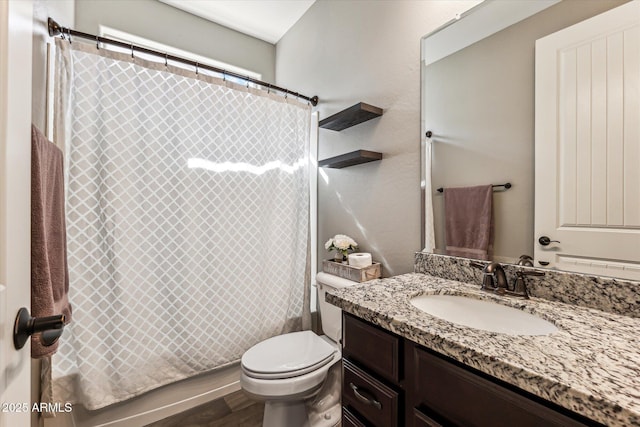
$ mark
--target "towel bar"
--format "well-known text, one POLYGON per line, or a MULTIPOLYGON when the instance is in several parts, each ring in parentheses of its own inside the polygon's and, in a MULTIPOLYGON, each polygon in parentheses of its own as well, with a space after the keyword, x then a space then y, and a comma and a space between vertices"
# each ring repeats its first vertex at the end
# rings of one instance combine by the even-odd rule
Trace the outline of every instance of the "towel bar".
MULTIPOLYGON (((504 184, 496 184, 492 185, 493 188, 502 187, 504 187, 505 190, 510 189, 512 186, 512 184, 508 182, 504 184)), ((444 188, 442 187, 441 187, 437 189, 437 192, 442 193, 444 192, 444 188)))

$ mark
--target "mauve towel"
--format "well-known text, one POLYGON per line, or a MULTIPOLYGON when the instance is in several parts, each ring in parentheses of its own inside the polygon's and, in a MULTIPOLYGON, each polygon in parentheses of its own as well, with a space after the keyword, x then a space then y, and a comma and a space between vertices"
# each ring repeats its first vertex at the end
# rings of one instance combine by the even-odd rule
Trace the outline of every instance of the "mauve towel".
MULTIPOLYGON (((31 316, 39 317, 63 314, 67 323, 71 321, 71 307, 68 300, 68 278, 64 200, 63 152, 48 140, 36 127, 32 126, 31 211, 31 316)), ((54 354, 58 346, 57 342, 50 346, 44 346, 40 340, 40 334, 34 334, 32 338, 31 354, 33 358, 41 358, 54 354)))
POLYGON ((486 259, 491 255, 493 242, 493 219, 492 208, 493 190, 491 185, 470 187, 450 188, 444 188, 445 218, 445 232, 446 250, 449 255, 486 259))

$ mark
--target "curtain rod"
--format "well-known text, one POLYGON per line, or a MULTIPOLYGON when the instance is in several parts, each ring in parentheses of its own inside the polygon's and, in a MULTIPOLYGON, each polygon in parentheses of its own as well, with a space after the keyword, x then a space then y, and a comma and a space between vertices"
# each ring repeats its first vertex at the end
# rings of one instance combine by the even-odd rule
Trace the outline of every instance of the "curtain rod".
POLYGON ((49 17, 48 20, 48 32, 51 37, 60 36, 65 37, 66 34, 71 41, 71 36, 93 40, 97 43, 109 44, 129 49, 133 52, 136 51, 161 57, 171 61, 178 62, 193 66, 197 69, 205 69, 224 75, 231 76, 242 79, 269 89, 284 93, 289 94, 308 101, 314 106, 318 105, 319 100, 318 96, 309 97, 290 90, 243 75, 212 66, 201 64, 195 61, 172 55, 140 46, 94 35, 78 31, 60 26, 56 21, 49 17))

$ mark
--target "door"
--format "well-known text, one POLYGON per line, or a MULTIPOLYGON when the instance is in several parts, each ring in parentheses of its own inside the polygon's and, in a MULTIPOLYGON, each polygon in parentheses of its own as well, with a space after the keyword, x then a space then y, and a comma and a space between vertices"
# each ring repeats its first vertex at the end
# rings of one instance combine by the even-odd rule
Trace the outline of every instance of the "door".
POLYGON ((536 41, 535 146, 535 260, 554 268, 640 280, 640 0, 636 0, 536 41))
POLYGON ((0 1, 0 328, 0 427, 25 427, 30 425, 31 410, 30 349, 29 343, 19 351, 15 351, 12 340, 13 323, 19 307, 30 307, 30 158, 31 84, 32 26, 33 16, 31 0, 0 1))

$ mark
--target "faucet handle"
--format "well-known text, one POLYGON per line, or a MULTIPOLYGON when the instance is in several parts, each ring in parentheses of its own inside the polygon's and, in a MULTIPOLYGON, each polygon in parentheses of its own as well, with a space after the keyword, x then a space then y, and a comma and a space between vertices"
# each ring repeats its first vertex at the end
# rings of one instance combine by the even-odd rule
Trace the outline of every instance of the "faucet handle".
POLYGON ((527 270, 519 269, 516 273, 516 275, 529 276, 545 276, 546 273, 541 271, 531 270, 527 270))
POLYGON ((469 264, 469 266, 482 270, 483 270, 486 266, 487 265, 480 262, 474 261, 470 261, 469 264))
POLYGON ((518 262, 517 261, 517 265, 524 266, 528 266, 532 267, 533 265, 533 259, 531 256, 524 254, 525 255, 521 255, 518 262))
POLYGON ((530 270, 519 269, 516 271, 516 275, 511 293, 517 296, 521 296, 527 299, 529 298, 528 290, 525 278, 527 276, 544 276, 545 272, 530 270))

